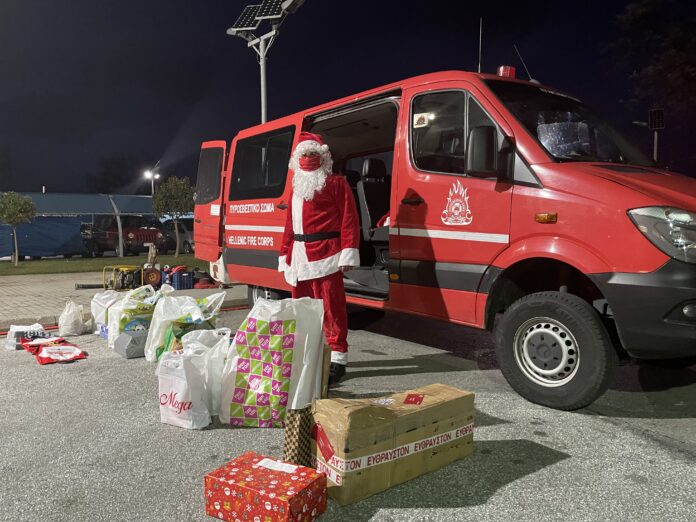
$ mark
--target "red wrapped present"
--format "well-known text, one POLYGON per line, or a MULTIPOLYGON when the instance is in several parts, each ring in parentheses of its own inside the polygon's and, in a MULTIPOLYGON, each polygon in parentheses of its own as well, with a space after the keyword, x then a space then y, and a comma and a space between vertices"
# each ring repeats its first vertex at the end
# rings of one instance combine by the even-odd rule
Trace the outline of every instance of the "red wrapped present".
POLYGON ((313 521, 326 510, 326 476, 311 468, 293 465, 263 456, 253 452, 246 452, 222 467, 206 475, 204 481, 206 512, 209 516, 228 521, 261 522, 290 521, 313 521))

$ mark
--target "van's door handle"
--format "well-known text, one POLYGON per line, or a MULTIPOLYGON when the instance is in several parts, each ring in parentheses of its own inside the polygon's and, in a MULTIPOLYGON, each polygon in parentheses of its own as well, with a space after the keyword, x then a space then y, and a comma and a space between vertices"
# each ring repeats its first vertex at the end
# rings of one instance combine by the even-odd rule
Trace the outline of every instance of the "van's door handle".
POLYGON ((425 200, 419 197, 414 197, 412 198, 406 198, 402 199, 402 203, 408 205, 414 205, 412 206, 423 204, 425 200))
POLYGON ((277 205, 277 208, 281 210, 284 210, 288 208, 288 205, 284 203, 281 203, 277 205))
POLYGON ((194 220, 196 223, 201 223, 201 219, 198 219, 198 218, 194 220))

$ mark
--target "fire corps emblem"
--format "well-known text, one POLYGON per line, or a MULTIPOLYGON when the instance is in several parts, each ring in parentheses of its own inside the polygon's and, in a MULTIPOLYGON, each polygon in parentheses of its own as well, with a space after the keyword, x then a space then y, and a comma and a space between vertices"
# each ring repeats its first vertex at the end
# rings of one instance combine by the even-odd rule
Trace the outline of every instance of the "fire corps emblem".
POLYGON ((442 222, 447 225, 469 225, 473 220, 473 216, 468 204, 468 189, 463 187, 458 179, 450 189, 445 210, 443 210, 441 217, 442 222))

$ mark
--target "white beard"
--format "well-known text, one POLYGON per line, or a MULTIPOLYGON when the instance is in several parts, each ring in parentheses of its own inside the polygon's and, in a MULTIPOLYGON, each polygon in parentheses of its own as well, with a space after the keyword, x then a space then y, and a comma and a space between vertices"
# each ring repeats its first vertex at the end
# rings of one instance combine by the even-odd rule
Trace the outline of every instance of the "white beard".
POLYGON ((295 172, 293 179, 293 189, 295 194, 306 201, 311 201, 316 193, 322 190, 325 186, 327 174, 323 167, 314 171, 308 172, 298 169, 295 172))

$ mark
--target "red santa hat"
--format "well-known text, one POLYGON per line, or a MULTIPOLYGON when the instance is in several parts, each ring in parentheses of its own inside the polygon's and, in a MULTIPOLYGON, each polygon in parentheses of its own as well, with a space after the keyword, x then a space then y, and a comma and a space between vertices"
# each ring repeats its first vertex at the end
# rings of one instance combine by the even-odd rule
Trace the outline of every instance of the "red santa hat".
POLYGON ((299 136, 298 142, 292 155, 290 160, 289 167, 295 172, 315 172, 322 169, 326 175, 330 174, 332 170, 333 162, 329 148, 320 135, 302 131, 299 136), (316 153, 319 157, 304 157, 312 153, 316 153))

